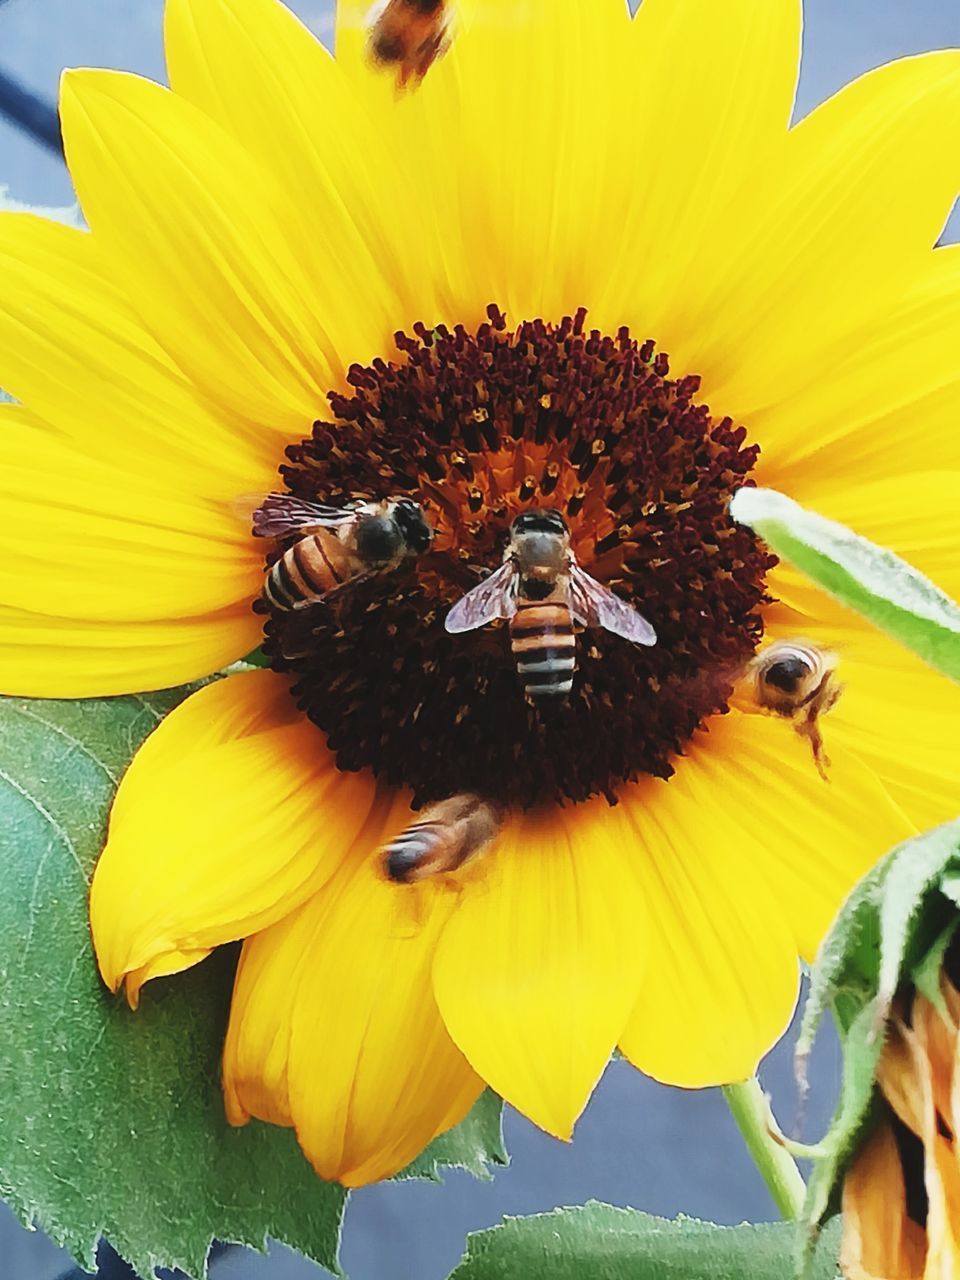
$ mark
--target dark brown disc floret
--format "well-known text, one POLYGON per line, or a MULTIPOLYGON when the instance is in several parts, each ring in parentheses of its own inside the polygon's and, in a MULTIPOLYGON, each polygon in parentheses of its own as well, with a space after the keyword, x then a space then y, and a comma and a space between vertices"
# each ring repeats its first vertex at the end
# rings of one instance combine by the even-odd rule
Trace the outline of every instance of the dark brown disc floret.
POLYGON ((621 329, 614 337, 584 329, 584 311, 553 325, 536 319, 509 330, 501 313, 493 306, 478 330, 414 327, 414 336, 397 333, 398 358, 350 368, 351 394, 330 394, 332 418, 316 422, 311 438, 289 448, 281 474, 293 495, 334 506, 404 495, 419 503, 436 532, 429 550, 390 572, 357 579, 310 608, 267 616, 265 648, 276 670, 294 673, 296 702, 325 733, 342 769, 370 768, 389 782, 410 787, 419 803, 466 791, 525 806, 604 795, 613 801, 621 783, 647 773, 668 779, 674 759, 708 716, 725 710, 732 682, 761 639, 765 574, 775 559, 727 514, 728 499, 746 480, 759 455, 742 428, 697 401, 698 377, 671 378, 667 356, 621 329), (657 644, 645 649, 596 629, 578 635, 576 679, 570 698, 536 709, 526 702, 504 623, 452 636, 443 627, 450 606, 501 564, 509 528, 516 515, 535 508, 559 511, 570 529, 572 551, 585 571, 635 605, 657 630, 657 644))

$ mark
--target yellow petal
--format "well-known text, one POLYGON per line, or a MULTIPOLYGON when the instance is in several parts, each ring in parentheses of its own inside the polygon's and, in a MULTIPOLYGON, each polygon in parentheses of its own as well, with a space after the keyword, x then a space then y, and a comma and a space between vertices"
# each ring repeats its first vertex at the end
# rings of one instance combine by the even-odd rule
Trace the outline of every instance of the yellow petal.
MULTIPOLYGON (((960 246, 945 246, 928 255, 913 270, 908 289, 874 312, 825 363, 811 362, 807 382, 751 416, 750 427, 764 447, 756 475, 759 483, 796 492, 801 483, 810 500, 824 489, 905 479, 904 473, 924 473, 932 464, 956 471, 960 466, 960 434, 956 429, 960 392, 956 355, 960 332, 960 246)), ((907 511, 911 489, 904 482, 903 498, 893 509, 907 511)))
MULTIPOLYGON (((521 0, 476 7, 475 20, 455 43, 450 57, 461 91, 461 116, 449 122, 449 158, 456 167, 460 189, 470 191, 470 200, 461 202, 458 231, 468 258, 482 262, 486 300, 497 300, 514 320, 542 315, 553 320, 591 301, 596 292, 597 258, 593 246, 609 247, 606 228, 617 216, 610 175, 623 171, 621 150, 602 144, 629 119, 635 95, 626 54, 631 24, 626 6, 609 0, 566 0, 558 5, 521 0), (497 115, 519 127, 490 128, 490 85, 496 85, 497 115)), ((421 87, 425 98, 444 89, 439 77, 434 87, 432 70, 421 87)))
MULTIPOLYGON (((176 686, 219 670, 253 650, 262 636, 262 625, 245 604, 239 611, 188 618, 130 621, 84 621, 47 612, 29 612, 0 605, 0 693, 28 697, 73 698, 128 694, 176 686)), ((48 608, 56 608, 56 600, 50 600, 48 608)))
MULTIPOLYGON (((454 895, 430 885, 400 889, 383 881, 359 841, 353 859, 312 901, 284 921, 247 942, 238 975, 224 1058, 224 1082, 229 1118, 241 1124, 250 1114, 295 1124, 299 1141, 320 1176, 356 1186, 389 1176, 413 1159, 434 1137, 461 1120, 484 1086, 447 1035, 431 992, 430 973, 438 931, 454 906, 454 895)), ((364 833, 363 842, 371 848, 393 827, 409 819, 397 802, 384 805, 364 833)))
POLYGON ((91 457, 72 439, 41 422, 17 406, 7 405, 0 414, 0 497, 5 515, 0 531, 0 600, 17 609, 41 612, 54 605, 59 615, 83 621, 126 622, 207 615, 248 607, 262 583, 262 554, 245 526, 226 508, 155 475, 145 460, 120 452, 113 463, 91 457))
POLYGON ((128 1002, 132 1009, 138 1008, 141 989, 146 982, 158 977, 172 976, 196 965, 211 953, 211 949, 205 948, 191 951, 171 951, 156 957, 145 965, 128 973, 125 980, 125 991, 128 1002))
MULTIPOLYGON (((764 620, 768 639, 805 638, 839 654, 837 680, 844 686, 841 698, 822 725, 828 756, 841 746, 861 758, 916 829, 925 829, 956 816, 960 750, 956 729, 960 716, 960 690, 897 643, 813 586, 791 567, 782 563, 768 577, 769 590, 784 602, 769 609, 764 620)), ((926 520, 917 513, 918 546, 926 520)), ((927 525, 936 531, 936 522, 930 518, 927 525)))
POLYGON ((374 334, 388 351, 394 330, 432 312, 433 242, 423 234, 423 212, 410 171, 402 167, 388 141, 390 131, 368 114, 344 71, 305 26, 278 0, 170 0, 165 10, 165 43, 171 87, 226 129, 285 186, 290 210, 298 213, 324 269, 317 275, 316 313, 335 328, 342 349, 362 349, 374 334))
POLYGON ((908 58, 876 69, 844 88, 793 129, 780 156, 769 164, 741 219, 721 245, 707 244, 710 263, 695 262, 689 278, 698 286, 677 300, 676 319, 663 327, 680 369, 703 374, 705 397, 717 411, 751 422, 752 413, 791 396, 796 388, 825 375, 825 366, 845 351, 858 328, 889 305, 910 282, 940 234, 960 184, 960 166, 948 158, 960 153, 960 52, 945 51, 908 58), (717 278, 716 253, 721 250, 721 282, 714 288, 701 286, 717 278))
POLYGON ((95 871, 91 891, 91 924, 100 968, 106 984, 115 990, 126 976, 173 953, 198 953, 266 927, 309 898, 329 878, 364 823, 373 798, 373 784, 365 775, 340 774, 317 729, 296 710, 284 679, 266 671, 232 676, 192 695, 157 727, 122 779, 111 814, 107 844, 95 871))
POLYGON ((927 1241, 923 1228, 908 1217, 903 1172, 896 1140, 890 1121, 886 1118, 861 1147, 845 1177, 843 1192, 843 1235, 841 1261, 844 1276, 849 1280, 923 1280, 927 1241))
MULTIPOLYGON (((713 286, 724 267, 727 243, 740 224, 752 218, 760 175, 783 148, 790 119, 800 57, 801 4, 794 0, 723 0, 644 0, 630 31, 622 34, 629 47, 627 82, 634 101, 617 126, 612 118, 596 136, 593 151, 609 158, 610 170, 606 188, 595 194, 596 205, 618 215, 621 221, 602 223, 590 253, 602 282, 595 320, 613 329, 628 319, 641 337, 651 336, 677 354, 691 346, 690 317, 698 304, 693 292, 713 286), (616 128, 617 144, 611 147, 599 140, 616 128)), ((593 104, 582 116, 593 124, 593 104)))
MULTIPOLYGON (((693 1088, 746 1079, 787 1027, 798 995, 797 940, 809 945, 842 897, 837 882, 848 888, 858 872, 847 864, 848 852, 834 853, 834 844, 820 849, 794 819, 801 812, 806 823, 809 798, 800 785, 792 791, 780 776, 785 764, 789 777, 823 787, 810 759, 799 751, 791 730, 757 717, 731 715, 711 721, 709 736, 690 745, 669 782, 650 780, 624 792, 621 802, 634 830, 636 872, 643 884, 650 919, 649 961, 638 999, 619 1047, 638 1068, 664 1082, 693 1088), (831 852, 842 867, 837 873, 830 864, 831 852)), ((809 820, 814 834, 823 817, 815 811, 809 820)), ((827 834, 834 835, 836 823, 826 822, 827 834)))
MULTIPOLYGON (((78 195, 96 240, 145 325, 198 387, 232 414, 258 418, 292 434, 303 434, 324 407, 325 392, 342 371, 342 358, 329 328, 332 317, 317 315, 316 298, 326 296, 316 280, 319 266, 295 217, 289 216, 282 192, 238 144, 205 115, 179 97, 139 77, 109 72, 67 72, 61 92, 61 112, 67 158, 78 195)), ((374 346, 349 354, 369 358, 374 346)))
POLYGON ((0 275, 4 282, 0 304, 0 386, 58 429, 92 457, 125 464, 175 489, 226 501, 230 497, 272 486, 280 446, 274 426, 211 412, 137 318, 119 288, 108 280, 94 238, 85 232, 25 214, 0 214, 0 275))
POLYGON ((604 1068, 636 997, 647 939, 647 914, 638 883, 630 875, 630 861, 640 855, 625 827, 622 811, 601 800, 564 811, 517 815, 462 889, 460 902, 438 943, 433 987, 449 1032, 478 1073, 511 1104, 548 1132, 566 1139, 604 1068))

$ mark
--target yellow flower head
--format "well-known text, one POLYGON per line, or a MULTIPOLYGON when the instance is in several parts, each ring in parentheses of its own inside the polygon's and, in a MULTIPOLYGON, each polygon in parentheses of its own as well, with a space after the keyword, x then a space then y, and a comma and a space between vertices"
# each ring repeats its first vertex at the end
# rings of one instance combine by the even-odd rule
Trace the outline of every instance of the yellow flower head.
MULTIPOLYGON (((244 937, 223 1064, 228 1115, 292 1125, 319 1174, 353 1185, 392 1173, 465 1113, 486 1082, 547 1131, 566 1138, 614 1048, 657 1079, 693 1087, 745 1078, 789 1022, 801 955, 809 960, 846 889, 895 840, 955 812, 957 693, 780 564, 726 510, 742 483, 768 484, 900 551, 955 594, 960 256, 934 246, 960 183, 960 52, 914 57, 869 73, 790 129, 800 38, 799 0, 646 0, 633 19, 622 0, 463 0, 451 48, 408 93, 369 67, 362 3, 341 2, 333 59, 277 0, 167 0, 168 90, 127 74, 68 73, 60 101, 67 155, 90 234, 11 214, 0 219, 0 382, 20 403, 3 407, 2 687, 11 694, 81 697, 153 689, 207 676, 263 644, 274 669, 230 675, 195 692, 147 740, 121 784, 91 896, 93 934, 104 980, 135 1003, 144 981, 192 966, 222 942, 244 937), (526 641, 502 604, 474 628, 451 635, 448 611, 499 567, 516 517, 537 512, 560 524, 563 581, 582 570, 628 629, 646 618, 657 643, 625 640, 580 580, 549 616, 529 610, 526 641), (407 501, 429 532, 377 573, 340 560, 326 525, 307 559, 295 528, 271 544, 236 517, 237 500, 253 493, 259 528, 296 501, 379 517, 407 501), (742 693, 772 668, 785 696, 805 669, 753 659, 772 641, 824 662, 814 718, 742 693), (416 877, 438 823, 457 826, 456 871, 416 877), (328 600, 295 610, 325 549, 346 580, 328 600), (535 693, 577 666, 570 694, 535 693), (262 602, 266 551, 276 593, 262 602)), ((507 570, 519 614, 537 593, 507 570)))

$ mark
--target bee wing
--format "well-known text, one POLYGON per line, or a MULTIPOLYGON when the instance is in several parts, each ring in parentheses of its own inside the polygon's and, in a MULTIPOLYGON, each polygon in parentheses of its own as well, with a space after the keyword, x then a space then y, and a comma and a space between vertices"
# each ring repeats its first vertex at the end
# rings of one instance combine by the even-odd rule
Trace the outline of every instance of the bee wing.
POLYGON ((445 620, 445 630, 450 633, 460 633, 477 629, 496 619, 508 619, 516 613, 516 570, 514 564, 508 560, 486 579, 460 599, 450 610, 445 620))
POLYGON ((619 598, 616 594, 594 579, 574 562, 570 567, 570 583, 571 605, 576 621, 584 625, 598 627, 638 644, 652 647, 656 642, 656 632, 649 622, 630 604, 619 598))
POLYGON ((254 536, 266 538, 280 537, 294 532, 322 528, 338 528, 348 524, 356 518, 356 511, 349 508, 337 508, 301 499, 289 494, 270 493, 259 501, 251 516, 254 536))

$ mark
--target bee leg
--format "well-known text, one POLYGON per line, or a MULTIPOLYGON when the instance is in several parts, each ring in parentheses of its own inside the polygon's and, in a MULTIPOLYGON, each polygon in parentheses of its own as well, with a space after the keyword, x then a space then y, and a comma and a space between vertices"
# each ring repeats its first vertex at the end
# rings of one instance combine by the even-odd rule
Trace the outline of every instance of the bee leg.
POLYGON ((824 749, 822 736, 819 726, 819 711, 810 710, 800 723, 795 726, 797 733, 808 740, 812 752, 814 763, 822 780, 829 783, 830 779, 827 771, 831 763, 829 758, 824 749))

